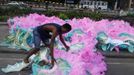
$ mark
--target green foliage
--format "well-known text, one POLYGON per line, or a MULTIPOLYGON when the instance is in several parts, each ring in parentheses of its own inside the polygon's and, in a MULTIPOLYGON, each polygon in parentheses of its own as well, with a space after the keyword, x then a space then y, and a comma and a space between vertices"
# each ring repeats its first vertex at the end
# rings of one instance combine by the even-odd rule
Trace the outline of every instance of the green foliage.
POLYGON ((134 13, 128 13, 127 16, 132 17, 134 17, 134 13))
POLYGON ((31 13, 34 13, 43 14, 47 16, 56 16, 60 18, 65 20, 66 19, 79 18, 88 17, 95 20, 99 20, 104 16, 100 13, 89 12, 77 11, 61 11, 63 12, 59 11, 49 10, 45 11, 37 10, 33 10, 29 8, 25 8, 21 9, 18 7, 12 7, 8 8, 4 8, 6 9, 0 8, 0 10, 3 10, 1 11, 0 12, 0 17, 1 15, 0 20, 1 21, 7 21, 5 20, 9 18, 7 16, 11 17, 18 16, 27 15, 31 13))
POLYGON ((47 16, 57 16, 59 12, 51 10, 46 10, 48 11, 43 11, 45 12, 41 13, 47 16))
POLYGON ((66 14, 63 13, 60 13, 59 16, 59 18, 64 19, 64 20, 69 18, 68 17, 66 14))
POLYGON ((100 13, 95 13, 91 12, 93 13, 89 12, 84 12, 70 11, 66 11, 68 12, 64 12, 60 13, 59 17, 63 19, 68 19, 66 18, 70 19, 75 18, 79 18, 88 17, 95 20, 100 20, 101 19, 103 15, 100 13))
POLYGON ((10 17, 6 16, 0 16, 0 21, 8 21, 6 20, 10 17))

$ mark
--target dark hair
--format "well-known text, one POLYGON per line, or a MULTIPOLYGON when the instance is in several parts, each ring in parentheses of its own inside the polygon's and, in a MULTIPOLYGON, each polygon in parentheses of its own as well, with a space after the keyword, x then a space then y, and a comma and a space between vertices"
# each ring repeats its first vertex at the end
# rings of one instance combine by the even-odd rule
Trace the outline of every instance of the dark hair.
POLYGON ((68 30, 66 31, 70 31, 72 28, 70 24, 66 23, 65 24, 64 23, 62 27, 66 29, 68 30))

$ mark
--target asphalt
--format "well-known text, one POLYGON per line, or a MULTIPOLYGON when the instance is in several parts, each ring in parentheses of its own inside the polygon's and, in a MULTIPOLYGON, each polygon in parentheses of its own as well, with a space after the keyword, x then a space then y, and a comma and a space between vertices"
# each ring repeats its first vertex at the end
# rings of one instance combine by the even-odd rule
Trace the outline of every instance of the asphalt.
POLYGON ((7 25, 7 22, 0 22, 0 25, 7 25))
MULTIPOLYGON (((11 65, 17 63, 15 62, 19 62, 23 60, 23 59, 26 55, 25 54, 11 53, 0 53, 0 62, 1 60, 0 65, 0 69, 6 67, 8 63, 9 64, 11 65)), ((0 70, 0 75, 29 75, 33 72, 30 71, 32 71, 30 67, 26 68, 23 70, 19 72, 5 73, 0 70)))
POLYGON ((106 58, 107 68, 106 75, 134 75, 134 59, 132 58, 106 58))

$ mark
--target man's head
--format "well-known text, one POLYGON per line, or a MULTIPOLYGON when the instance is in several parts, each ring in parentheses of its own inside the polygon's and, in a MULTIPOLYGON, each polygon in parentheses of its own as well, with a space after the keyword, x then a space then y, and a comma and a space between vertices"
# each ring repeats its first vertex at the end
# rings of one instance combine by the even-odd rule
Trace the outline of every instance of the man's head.
POLYGON ((62 25, 62 33, 65 33, 69 32, 72 28, 70 24, 66 23, 62 25))

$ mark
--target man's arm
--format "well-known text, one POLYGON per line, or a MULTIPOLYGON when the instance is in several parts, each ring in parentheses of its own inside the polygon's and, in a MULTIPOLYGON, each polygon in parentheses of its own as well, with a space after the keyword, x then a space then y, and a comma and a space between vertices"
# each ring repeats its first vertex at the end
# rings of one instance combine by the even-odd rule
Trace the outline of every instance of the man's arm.
POLYGON ((59 35, 60 39, 60 40, 66 48, 68 50, 69 50, 69 46, 67 46, 64 40, 62 35, 59 35))
POLYGON ((56 30, 53 30, 52 34, 53 32, 53 34, 51 38, 50 47, 50 54, 52 58, 52 62, 51 60, 52 65, 54 65, 54 61, 55 61, 54 57, 54 53, 52 52, 54 52, 53 47, 54 49, 54 44, 55 38, 57 35, 56 30))

